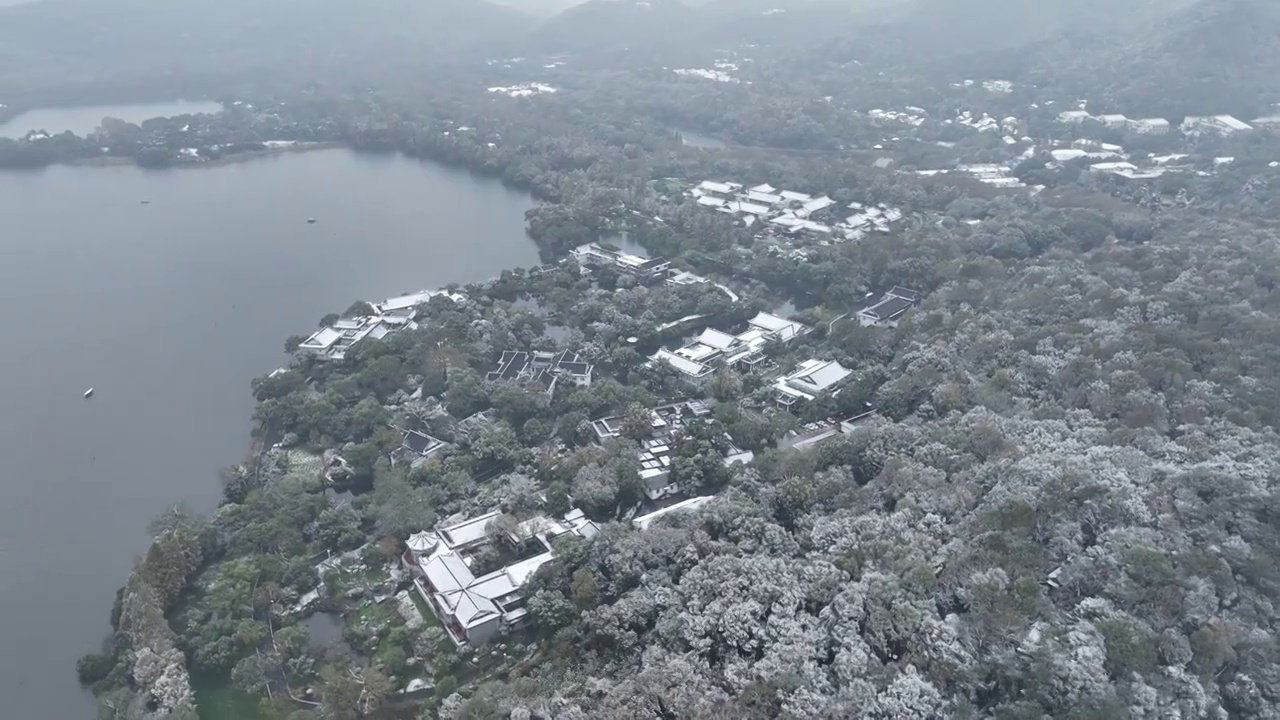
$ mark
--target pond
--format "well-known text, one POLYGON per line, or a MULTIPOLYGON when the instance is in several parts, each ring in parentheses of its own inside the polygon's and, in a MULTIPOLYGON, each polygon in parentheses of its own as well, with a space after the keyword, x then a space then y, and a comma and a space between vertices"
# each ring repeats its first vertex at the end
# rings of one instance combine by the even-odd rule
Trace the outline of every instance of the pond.
POLYGON ((82 137, 94 131, 106 116, 137 124, 148 119, 160 117, 172 117, 189 114, 216 113, 223 109, 217 102, 176 100, 171 102, 157 103, 88 106, 68 108, 48 108, 31 110, 18 114, 6 122, 0 123, 0 138, 21 138, 33 130, 56 134, 69 130, 82 137))
POLYGON ((342 618, 336 614, 316 612, 303 620, 301 624, 307 629, 310 639, 310 648, 317 650, 324 650, 340 643, 346 644, 343 638, 344 622, 342 618))
POLYGON ((606 234, 601 237, 600 243, 605 246, 609 246, 626 253, 646 258, 650 256, 649 252, 637 242, 631 239, 627 231, 619 231, 621 232, 606 234))

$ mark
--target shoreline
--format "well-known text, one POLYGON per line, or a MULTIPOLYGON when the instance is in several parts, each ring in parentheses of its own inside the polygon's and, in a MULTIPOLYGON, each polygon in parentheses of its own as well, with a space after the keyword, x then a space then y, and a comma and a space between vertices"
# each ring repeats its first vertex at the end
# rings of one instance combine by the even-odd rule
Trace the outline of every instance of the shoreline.
MULTIPOLYGON (((179 170, 218 167, 281 155, 347 147, 343 143, 336 141, 311 142, 234 154, 212 160, 197 162, 181 162, 161 167, 144 167, 149 170, 179 170)), ((109 157, 103 157, 79 159, 60 164, 73 167, 143 167, 132 157, 109 157)))

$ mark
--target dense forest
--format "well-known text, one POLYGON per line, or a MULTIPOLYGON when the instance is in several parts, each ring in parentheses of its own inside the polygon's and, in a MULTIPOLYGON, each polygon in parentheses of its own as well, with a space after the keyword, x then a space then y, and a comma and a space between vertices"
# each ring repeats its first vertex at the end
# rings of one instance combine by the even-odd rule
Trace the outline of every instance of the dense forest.
MULTIPOLYGON (((874 27, 885 43, 838 38, 682 47, 647 40, 663 23, 625 22, 626 49, 576 31, 644 11, 597 2, 548 21, 520 43, 579 44, 560 60, 454 56, 450 64, 324 76, 295 68, 253 81, 205 84, 227 109, 216 115, 105 125, 96 135, 0 141, 0 163, 36 165, 86 159, 109 140, 112 155, 160 163, 185 146, 250 152, 277 141, 339 143, 367 152, 399 152, 468 168, 537 194, 528 227, 547 262, 437 296, 417 310, 416 327, 360 344, 340 363, 300 354, 289 367, 254 380, 253 454, 223 473, 223 504, 211 518, 176 509, 156 520, 154 542, 117 598, 112 644, 80 661, 80 679, 103 697, 104 717, 194 717, 198 700, 188 676, 215 677, 253 701, 261 717, 582 718, 1280 718, 1280 488, 1280 258, 1274 241, 1280 136, 1262 126, 1247 135, 1147 134, 1097 121, 1064 125, 1058 113, 1074 107, 1148 115, 1268 114, 1276 76, 1266 63, 1279 19, 1260 2, 1207 0, 1170 4, 1118 3, 1118 21, 1091 36, 1062 3, 1003 18, 1004 44, 982 53, 897 54, 886 39, 943 28, 909 13, 874 27), (410 535, 493 510, 506 530, 532 517, 563 516, 574 506, 599 527, 594 538, 564 537, 523 589, 530 625, 485 646, 456 645, 414 592, 403 563, 410 535), (703 207, 687 190, 702 179, 769 184, 829 198, 839 207, 894 207, 903 218, 889 230, 843 241, 779 233, 703 207), (740 328, 759 311, 782 312, 812 332, 763 347, 772 375, 721 367, 699 384, 646 356, 709 328, 740 328), (671 474, 686 494, 713 500, 638 530, 631 524, 646 493, 636 461, 654 406, 696 398, 709 409, 670 449, 671 474), (573 352, 595 370, 591 385, 538 392, 487 377, 505 351, 573 352), (610 268, 585 269, 565 256, 578 245, 624 239, 699 279, 686 284, 649 283, 610 268), (815 356, 852 370, 842 390, 787 411, 773 407, 773 377, 815 356), (1140 158, 1174 158, 1175 170, 1144 181, 1098 171, 1074 152, 1109 145, 1140 158), (896 327, 867 327, 852 319, 867 299, 899 285, 924 297, 896 327), (856 416, 863 419, 848 431, 802 450, 787 441, 806 426, 856 416), (306 620, 316 614, 340 617, 343 651, 311 644, 306 620), (437 439, 446 449, 420 462, 402 462, 408 432, 437 439), (994 186, 961 168, 1004 164, 1015 184, 994 186), (557 92, 514 97, 490 90, 545 80, 557 92), (726 436, 755 456, 749 464, 721 464, 726 436), (619 437, 597 439, 592 420, 621 417, 619 437), (674 73, 672 67, 721 70, 732 82, 674 73), (1143 41, 1093 52, 1151 22, 1143 41), (683 133, 714 135, 717 148, 686 146, 683 133), (1041 43, 1038 26, 1062 29, 1062 39, 1041 43)), ((654 10, 694 19, 725 12, 724 3, 654 3, 654 10)), ((360 301, 321 320, 321 328, 377 312, 360 301)), ((954 19, 958 3, 928 0, 916 10, 954 19)), ((824 17, 864 16, 806 2, 794 10, 824 17)))

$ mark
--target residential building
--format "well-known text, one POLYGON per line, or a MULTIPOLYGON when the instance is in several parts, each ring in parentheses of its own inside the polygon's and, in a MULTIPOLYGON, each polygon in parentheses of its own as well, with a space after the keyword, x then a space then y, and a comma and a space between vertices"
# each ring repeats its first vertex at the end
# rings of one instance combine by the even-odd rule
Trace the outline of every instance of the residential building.
POLYGON ((919 292, 896 285, 875 304, 858 311, 857 316, 860 324, 865 327, 871 326, 884 327, 897 327, 901 317, 922 298, 919 292))
POLYGON ((1108 127, 1119 128, 1126 127, 1129 122, 1128 118, 1122 114, 1104 114, 1096 117, 1099 122, 1108 127))
POLYGON ((738 191, 742 188, 742 184, 728 182, 724 183, 711 181, 703 181, 695 188, 702 193, 727 197, 738 191))
POLYGON ((885 233, 889 232, 892 224, 902 219, 903 215, 902 209, 891 208, 883 204, 869 207, 857 202, 851 202, 847 207, 856 212, 846 218, 840 227, 845 230, 846 237, 852 239, 851 235, 855 233, 865 234, 870 231, 885 233))
POLYGON ((1163 118, 1144 118, 1142 119, 1133 119, 1129 121, 1129 128, 1141 134, 1167 134, 1171 128, 1169 121, 1163 118))
POLYGON ((867 410, 852 417, 842 420, 835 418, 811 422, 794 430, 778 441, 778 447, 784 449, 804 450, 814 446, 828 439, 852 432, 855 428, 873 419, 876 415, 876 411, 867 403, 867 410))
POLYGON ((769 206, 741 200, 727 201, 722 207, 716 209, 727 214, 741 214, 757 216, 766 216, 772 213, 773 209, 769 206))
POLYGON ((765 312, 760 312, 747 322, 750 327, 765 333, 771 337, 785 342, 808 332, 811 328, 801 323, 765 312))
POLYGON ((1050 154, 1054 161, 1061 163, 1068 162, 1089 156, 1089 153, 1083 149, 1073 148, 1058 148, 1050 151, 1050 154))
POLYGON ((311 335, 297 347, 296 351, 299 355, 327 360, 342 361, 354 346, 366 339, 380 339, 406 328, 413 329, 418 326, 411 319, 403 317, 376 316, 343 318, 311 335))
MULTIPOLYGON (((671 478, 672 451, 688 424, 710 414, 712 405, 705 401, 689 401, 662 406, 649 411, 651 420, 647 437, 642 439, 638 458, 641 479, 644 484, 646 496, 655 501, 678 494, 681 488, 671 478)), ((592 426, 598 440, 603 441, 621 436, 624 420, 622 416, 612 416, 593 421, 592 426)), ((726 432, 722 449, 722 459, 725 465, 749 462, 754 459, 754 453, 737 448, 726 432)))
POLYGON ((799 402, 812 400, 821 395, 831 392, 853 372, 836 361, 828 361, 811 359, 801 363, 794 371, 777 379, 774 384, 776 401, 779 406, 789 409, 799 402))
POLYGON ((441 290, 406 294, 377 303, 371 304, 377 314, 383 317, 412 319, 416 317, 419 307, 426 304, 435 297, 445 297, 457 303, 465 301, 464 295, 441 290))
POLYGON ((398 452, 392 454, 393 462, 398 462, 403 459, 407 459, 414 466, 444 450, 448 445, 439 439, 418 431, 408 430, 403 433, 401 446, 398 452))
POLYGON ((1110 173, 1121 174, 1126 173, 1135 172, 1139 169, 1133 164, 1128 162, 1121 161, 1119 162, 1106 162, 1093 164, 1089 167, 1090 172, 1101 173, 1110 173))
POLYGON ((1244 131, 1253 130, 1252 126, 1229 115, 1218 115, 1214 116, 1187 116, 1180 127, 1183 132, 1192 135, 1206 132, 1227 135, 1244 131))
POLYGON ((807 218, 814 214, 826 209, 837 203, 826 195, 803 203, 800 208, 796 210, 794 214, 798 217, 807 218))
POLYGON ((630 275, 641 281, 653 281, 665 277, 670 268, 670 262, 662 258, 647 258, 604 247, 596 243, 589 243, 573 250, 570 255, 583 267, 611 267, 619 272, 630 275))
POLYGON ((689 380, 697 382, 710 377, 718 364, 748 372, 752 372, 763 368, 768 362, 763 350, 770 341, 787 342, 811 330, 807 326, 769 313, 761 312, 748 321, 748 328, 735 336, 709 327, 694 340, 673 352, 663 348, 652 356, 653 361, 665 361, 689 380))
POLYGON ((782 196, 773 193, 760 191, 752 189, 739 196, 742 200, 772 207, 780 204, 784 202, 782 196))
POLYGON ((513 351, 504 351, 495 369, 486 374, 486 380, 493 382, 510 382, 552 393, 558 383, 569 383, 580 388, 591 385, 593 366, 575 352, 567 350, 559 353, 535 351, 531 352, 513 351))
POLYGON ((827 234, 832 233, 832 228, 828 225, 800 217, 789 211, 768 220, 769 222, 782 228, 788 233, 795 234, 805 231, 827 234))
POLYGON ((522 587, 538 568, 553 559, 552 541, 563 536, 594 537, 599 528, 579 510, 574 508, 559 521, 540 516, 517 523, 503 523, 496 511, 431 531, 423 531, 408 537, 402 563, 412 576, 415 589, 437 615, 451 640, 459 647, 483 645, 505 630, 522 626, 528 618, 522 587), (480 548, 493 545, 504 562, 499 568, 477 575, 474 570, 480 548))
POLYGON ((1280 128, 1280 115, 1271 115, 1253 119, 1250 123, 1252 126, 1262 128, 1273 129, 1280 128))
POLYGON ((1090 113, 1084 110, 1072 110, 1059 113, 1058 118, 1059 122, 1073 124, 1080 124, 1092 117, 1090 113))

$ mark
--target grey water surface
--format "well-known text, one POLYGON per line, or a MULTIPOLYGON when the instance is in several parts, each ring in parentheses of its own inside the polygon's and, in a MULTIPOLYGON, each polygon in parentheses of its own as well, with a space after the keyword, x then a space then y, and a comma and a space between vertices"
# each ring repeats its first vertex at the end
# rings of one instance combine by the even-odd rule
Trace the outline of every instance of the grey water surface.
POLYGON ((92 699, 78 688, 74 662, 105 638, 114 594, 147 544, 147 521, 180 500, 207 512, 219 499, 218 469, 240 461, 249 444, 250 380, 284 363, 283 339, 312 331, 325 313, 342 311, 357 299, 371 300, 490 277, 504 268, 537 264, 537 250, 524 233, 523 213, 534 201, 493 181, 399 156, 368 156, 333 148, 205 168, 148 171, 132 167, 56 167, 34 172, 0 172, 0 303, 6 318, 0 361, 0 564, 0 695, 5 701, 4 718, 92 718, 92 699))

